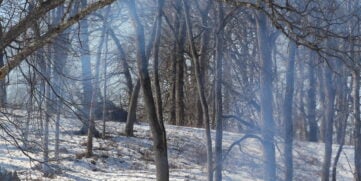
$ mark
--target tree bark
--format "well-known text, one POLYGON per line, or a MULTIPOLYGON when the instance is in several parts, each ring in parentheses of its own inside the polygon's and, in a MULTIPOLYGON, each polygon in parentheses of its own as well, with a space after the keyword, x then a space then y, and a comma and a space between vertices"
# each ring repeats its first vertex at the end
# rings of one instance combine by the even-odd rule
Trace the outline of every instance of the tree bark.
POLYGON ((316 118, 316 83, 315 70, 313 61, 314 57, 315 59, 314 52, 310 51, 310 57, 308 65, 308 71, 309 87, 307 93, 307 111, 308 115, 307 115, 309 126, 308 140, 312 142, 317 142, 318 140, 318 126, 316 118))
MULTIPOLYGON (((83 115, 82 116, 83 120, 82 121, 83 125, 79 132, 84 135, 87 134, 89 135, 89 132, 97 137, 101 136, 100 135, 99 131, 95 130, 94 121, 92 118, 92 114, 91 110, 93 93, 94 92, 93 88, 91 66, 90 51, 89 42, 88 21, 85 19, 80 21, 80 39, 81 43, 80 52, 82 80, 83 96, 81 100, 83 106, 82 111, 83 115)), ((81 0, 81 8, 85 8, 87 5, 87 0, 81 0)), ((92 138, 88 140, 88 146, 91 147, 92 138)), ((86 152, 90 153, 89 147, 86 152)))
POLYGON ((337 132, 337 140, 339 145, 332 167, 332 181, 336 181, 337 179, 337 166, 345 141, 346 130, 348 117, 349 117, 349 104, 347 98, 348 97, 347 92, 348 87, 347 86, 347 74, 343 73, 342 76, 337 77, 338 81, 337 85, 338 87, 337 92, 338 90, 338 98, 336 102, 337 104, 337 110, 338 117, 337 121, 339 125, 337 132))
MULTIPOLYGON (((202 78, 201 82, 203 82, 203 84, 206 84, 206 79, 207 61, 209 57, 208 53, 211 29, 207 27, 209 26, 208 20, 209 22, 209 17, 208 15, 211 8, 213 4, 213 0, 209 0, 211 1, 208 1, 206 6, 204 10, 198 9, 201 13, 201 20, 203 27, 205 27, 203 32, 201 35, 200 53, 199 57, 200 65, 200 78, 202 78)), ((204 125, 203 112, 202 105, 200 97, 197 97, 197 127, 203 127, 204 125)))
POLYGON ((294 135, 293 126, 292 109, 294 92, 294 68, 295 64, 296 48, 297 48, 295 43, 290 41, 289 46, 289 61, 287 66, 286 77, 286 88, 283 104, 283 118, 285 133, 284 137, 285 141, 284 153, 285 157, 285 163, 286 171, 285 180, 288 181, 292 181, 293 175, 293 157, 292 153, 293 149, 293 139, 294 135))
MULTIPOLYGON (((176 125, 176 102, 175 104, 176 96, 176 60, 176 55, 174 54, 172 54, 171 63, 171 87, 170 98, 171 100, 169 114, 169 124, 176 125)), ((173 47, 173 51, 176 51, 177 47, 176 43, 174 43, 173 47)))
POLYGON ((320 125, 319 129, 320 129, 319 139, 323 142, 325 142, 325 130, 326 120, 324 112, 325 112, 326 108, 326 97, 324 89, 325 85, 325 83, 324 79, 325 79, 322 66, 319 66, 318 69, 318 90, 320 102, 320 109, 323 113, 320 118, 320 125))
POLYGON ((329 181, 331 163, 332 149, 333 126, 334 118, 334 108, 335 92, 334 88, 332 84, 332 73, 329 67, 324 67, 324 85, 325 85, 324 89, 326 98, 325 115, 325 130, 324 134, 325 148, 325 152, 323 160, 322 171, 322 176, 321 180, 324 181, 329 181))
POLYGON ((156 94, 155 98, 157 110, 158 120, 161 120, 163 123, 163 111, 162 100, 160 84, 159 75, 159 55, 160 43, 162 24, 162 13, 164 4, 164 0, 158 0, 158 11, 156 27, 155 40, 153 45, 154 53, 153 51, 154 57, 154 64, 153 62, 154 74, 155 94, 156 94))
MULTIPOLYGON (((205 127, 207 143, 207 179, 208 181, 212 181, 213 180, 213 176, 212 149, 211 131, 210 124, 210 119, 209 114, 208 105, 205 93, 206 92, 204 82, 201 80, 205 79, 202 77, 201 70, 201 65, 197 55, 193 40, 193 35, 192 28, 189 16, 189 11, 188 13, 189 8, 184 8, 184 12, 185 16, 187 31, 188 42, 190 45, 192 60, 194 62, 194 66, 198 92, 201 103, 203 115, 203 120, 205 127)), ((188 7, 187 6, 186 0, 182 0, 183 4, 184 7, 188 7)))
MULTIPOLYGON (((56 102, 56 113, 55 130, 56 128, 55 135, 55 158, 58 162, 59 161, 59 157, 60 133, 60 115, 62 112, 62 106, 61 99, 63 95, 63 92, 61 84, 61 77, 63 74, 65 65, 68 55, 67 45, 69 44, 68 39, 68 34, 67 32, 58 34, 60 35, 55 38, 53 45, 54 58, 54 62, 56 62, 53 67, 54 80, 54 84, 53 88, 55 89, 57 95, 56 102)), ((61 17, 64 12, 64 8, 65 7, 61 6, 57 8, 56 13, 56 17, 54 17, 54 21, 55 23, 59 23, 61 21, 61 17)))
POLYGON ((140 80, 138 79, 133 89, 132 94, 130 101, 130 104, 128 110, 128 115, 125 128, 125 135, 129 137, 132 136, 134 136, 134 123, 136 120, 136 114, 137 104, 140 88, 140 80))
MULTIPOLYGON (((51 97, 51 84, 50 86, 47 82, 46 84, 45 87, 45 94, 42 96, 45 96, 45 109, 44 113, 45 113, 44 133, 44 140, 43 145, 44 143, 43 160, 43 170, 44 176, 49 176, 49 174, 50 168, 48 164, 49 164, 49 124, 52 112, 51 107, 52 102, 51 97)), ((45 73, 46 82, 50 81, 51 73, 50 67, 51 69, 51 67, 49 62, 46 62, 45 65, 46 66, 45 73)))
POLYGON ((359 68, 355 68, 352 73, 353 83, 353 88, 352 86, 353 92, 353 114, 355 122, 354 135, 354 140, 355 158, 354 156, 355 164, 355 172, 354 177, 356 181, 361 181, 361 128, 360 107, 360 92, 359 94, 360 88, 360 70, 359 68))
POLYGON ((275 124, 273 118, 273 110, 272 99, 273 95, 272 90, 272 84, 273 76, 272 67, 271 48, 269 35, 269 29, 266 16, 259 12, 256 20, 257 30, 257 34, 258 46, 260 53, 260 61, 261 65, 260 69, 260 79, 261 101, 261 118, 263 125, 262 131, 264 159, 264 181, 272 181, 276 180, 276 168, 274 135, 275 133, 275 124))
MULTIPOLYGON (((184 96, 184 66, 185 62, 184 55, 184 50, 185 38, 186 36, 184 16, 180 13, 180 24, 179 31, 177 37, 177 41, 176 62, 176 73, 175 92, 175 96, 176 110, 175 108, 176 114, 176 124, 182 126, 186 125, 185 124, 185 114, 184 109, 185 111, 184 96)), ((179 7, 182 8, 182 6, 179 7)))
POLYGON ((224 37, 223 36, 224 32, 223 19, 224 19, 223 4, 218 2, 217 7, 218 12, 217 17, 217 21, 218 25, 215 32, 216 42, 216 52, 215 59, 216 63, 215 70, 216 68, 215 83, 215 117, 216 129, 215 152, 216 152, 215 159, 215 167, 216 165, 215 174, 215 181, 222 181, 222 172, 223 166, 222 162, 223 158, 222 152, 223 122, 222 118, 223 116, 222 86, 223 76, 222 78, 223 72, 223 41, 224 37))
MULTIPOLYGON (((0 106, 1 108, 5 108, 6 104, 7 97, 6 88, 6 81, 4 80, 0 80, 0 106)), ((4 65, 4 51, 2 50, 0 50, 0 67, 3 67, 4 65)), ((1 22, 0 23, 0 37, 3 37, 3 29, 2 25, 3 26, 1 22)))
POLYGON ((169 169, 167 151, 167 146, 166 133, 163 121, 158 119, 157 112, 154 99, 152 91, 151 82, 148 70, 148 61, 146 55, 145 49, 145 45, 144 28, 138 16, 136 8, 135 1, 128 1, 129 11, 135 30, 136 34, 136 43, 137 61, 141 87, 143 92, 145 105, 150 125, 153 138, 153 147, 155 155, 156 172, 156 176, 158 181, 169 181, 169 169))

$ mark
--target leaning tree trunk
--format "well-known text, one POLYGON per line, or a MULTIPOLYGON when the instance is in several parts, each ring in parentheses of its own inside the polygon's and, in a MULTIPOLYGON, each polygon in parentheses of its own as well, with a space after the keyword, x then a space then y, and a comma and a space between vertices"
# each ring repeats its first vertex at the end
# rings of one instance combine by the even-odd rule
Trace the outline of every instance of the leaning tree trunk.
POLYGON ((166 133, 163 121, 158 119, 156 106, 153 97, 152 89, 151 85, 151 81, 148 70, 148 61, 146 55, 145 49, 145 45, 144 28, 138 16, 136 8, 135 1, 128 1, 129 11, 135 30, 136 34, 136 44, 137 60, 139 76, 144 98, 145 106, 150 124, 153 140, 153 147, 155 155, 156 172, 156 176, 158 181, 165 181, 169 180, 169 169, 167 151, 167 146, 166 133))
POLYGON ((131 97, 130 102, 130 104, 128 110, 128 114, 125 128, 125 132, 126 136, 134 136, 134 124, 136 120, 136 114, 137 104, 140 88, 140 80, 138 79, 135 86, 134 86, 131 97))
POLYGON ((159 75, 159 57, 160 41, 162 25, 162 13, 164 4, 164 0, 158 0, 158 10, 156 27, 155 40, 153 45, 154 53, 153 51, 154 57, 153 67, 154 69, 154 76, 155 92, 156 96, 155 97, 157 110, 158 120, 163 120, 163 110, 161 93, 159 75))
POLYGON ((286 89, 284 97, 283 108, 283 118, 285 133, 284 132, 285 145, 284 149, 285 161, 286 172, 285 179, 287 181, 292 181, 293 175, 293 157, 292 153, 293 149, 293 141, 294 133, 293 128, 292 107, 293 103, 294 87, 294 73, 295 61, 296 49, 296 45, 294 42, 290 42, 289 49, 289 60, 286 73, 286 89))
POLYGON ((275 148, 275 142, 274 138, 275 130, 275 124, 273 118, 273 110, 272 99, 273 95, 272 90, 272 81, 273 77, 272 68, 271 47, 270 43, 268 22, 266 16, 262 13, 258 13, 258 18, 256 19, 257 31, 258 46, 260 54, 260 61, 261 65, 260 69, 260 87, 261 93, 260 97, 261 111, 261 118, 263 125, 262 129, 264 166, 264 181, 272 181, 276 180, 276 171, 275 148))
POLYGON ((131 75, 129 65, 127 61, 125 52, 118 37, 117 37, 115 33, 111 27, 107 27, 107 31, 115 44, 118 50, 120 57, 120 59, 124 74, 126 82, 128 96, 130 100, 133 90, 133 84, 131 75))

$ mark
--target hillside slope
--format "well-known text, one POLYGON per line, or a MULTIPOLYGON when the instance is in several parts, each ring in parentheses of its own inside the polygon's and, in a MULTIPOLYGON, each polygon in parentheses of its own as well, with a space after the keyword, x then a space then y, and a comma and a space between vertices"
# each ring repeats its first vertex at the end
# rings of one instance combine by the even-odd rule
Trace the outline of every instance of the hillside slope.
MULTIPOLYGON (((145 124, 135 125, 135 137, 128 138, 122 135, 125 123, 107 122, 108 139, 94 139, 94 150, 95 156, 91 158, 81 157, 86 148, 86 136, 78 136, 69 133, 77 130, 80 126, 76 120, 62 118, 61 150, 61 159, 59 163, 52 161, 51 165, 57 173, 51 178, 43 178, 37 161, 31 159, 9 142, 14 142, 3 131, 0 147, 0 160, 1 166, 9 170, 16 170, 22 180, 75 180, 79 181, 94 180, 155 180, 155 167, 152 155, 152 144, 149 126, 145 124)), ((206 157, 205 134, 204 129, 173 126, 166 126, 168 139, 170 171, 171 180, 206 180, 206 157)), ((223 175, 225 180, 262 180, 262 156, 261 145, 257 139, 247 139, 242 142, 240 146, 235 146, 226 158, 223 175)), ((302 142, 296 141, 294 147, 295 166, 294 180, 320 180, 321 167, 323 155, 323 144, 302 142)), ((338 165, 337 180, 352 180, 353 150, 352 146, 345 146, 338 165)), ((42 160, 42 151, 37 148, 42 140, 33 135, 32 139, 33 148, 31 152, 26 152, 34 159, 42 160)), ((280 153, 283 147, 281 139, 278 139, 277 148, 278 179, 282 180, 284 171, 283 160, 280 153)), ((224 149, 243 136, 235 133, 224 132, 224 149)), ((50 143, 52 143, 50 150, 54 149, 54 127, 52 126, 50 143)), ((334 155, 338 147, 334 145, 334 155)))

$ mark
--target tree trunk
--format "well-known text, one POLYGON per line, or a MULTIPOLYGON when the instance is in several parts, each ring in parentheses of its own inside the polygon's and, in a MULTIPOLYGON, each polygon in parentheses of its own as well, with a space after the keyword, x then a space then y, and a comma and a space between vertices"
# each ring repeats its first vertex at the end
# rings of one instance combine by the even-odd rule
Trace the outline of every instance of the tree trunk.
POLYGON ((347 91, 348 87, 347 86, 347 75, 343 74, 344 75, 337 78, 339 79, 343 79, 338 81, 337 86, 338 84, 338 98, 337 103, 338 117, 337 121, 339 125, 337 132, 337 138, 339 146, 332 166, 332 181, 336 181, 337 171, 337 166, 345 141, 346 130, 348 117, 349 117, 349 111, 348 107, 349 107, 347 91))
MULTIPOLYGON (((171 100, 169 114, 169 124, 176 125, 176 89, 176 54, 174 53, 172 54, 171 63, 171 87, 170 98, 171 100)), ((173 51, 176 51, 177 47, 177 45, 174 45, 173 47, 173 51)), ((175 42, 174 44, 176 44, 175 42)))
POLYGON ((216 129, 215 152, 216 152, 215 159, 215 167, 216 165, 215 174, 215 181, 222 181, 222 168, 223 170, 222 162, 223 158, 222 151, 223 124, 223 119, 222 121, 223 114, 222 107, 223 109, 222 102, 222 86, 223 76, 222 78, 223 70, 223 41, 224 37, 223 36, 224 32, 223 19, 224 19, 223 4, 219 2, 217 8, 218 12, 217 17, 218 25, 215 32, 216 42, 216 52, 215 59, 216 63, 215 70, 216 68, 215 83, 215 117, 216 129))
POLYGON ((316 118, 316 81, 314 63, 313 63, 315 56, 314 57, 314 52, 310 51, 310 57, 308 65, 308 71, 309 87, 307 93, 307 111, 308 115, 307 115, 309 126, 308 140, 312 142, 317 142, 318 140, 318 126, 316 118))
POLYGON ((125 128, 125 132, 126 136, 134 136, 134 130, 133 132, 134 123, 136 120, 136 116, 137 102, 139 94, 140 88, 140 80, 138 79, 136 83, 136 84, 133 89, 131 98, 130 103, 128 110, 128 115, 125 128))
MULTIPOLYGON (((6 81, 7 80, 4 79, 0 80, 0 106, 1 108, 5 108, 6 104, 7 97, 6 88, 6 81)), ((0 67, 3 67, 4 65, 4 52, 0 51, 0 67)), ((0 37, 3 37, 3 28, 1 22, 0 23, 0 37)))
MULTIPOLYGON (((105 50, 103 61, 104 60, 103 68, 104 80, 104 87, 103 85, 104 96, 102 108, 102 123, 103 121, 102 128, 102 138, 105 139, 106 137, 106 130, 105 132, 106 126, 106 103, 107 99, 106 95, 107 87, 106 81, 107 83, 106 74, 107 65, 108 45, 108 26, 109 28, 108 22, 109 24, 108 19, 110 11, 111 6, 108 6, 104 11, 103 28, 102 26, 101 36, 99 42, 99 44, 96 56, 96 74, 95 78, 96 84, 95 82, 94 88, 96 89, 95 92, 98 92, 95 96, 101 95, 101 93, 99 85, 100 68, 101 56, 103 53, 103 46, 105 50), (97 91, 98 89, 99 87, 99 91, 97 91)), ((96 97, 95 102, 98 102, 96 97)), ((92 106, 94 103, 94 101, 93 103, 92 101, 92 106)))
MULTIPOLYGON (((44 143, 43 160, 43 170, 44 176, 49 176, 49 174, 50 168, 48 164, 49 164, 49 126, 50 118, 52 113, 51 106, 52 102, 51 97, 51 84, 50 86, 47 82, 46 84, 45 91, 45 109, 44 113, 45 113, 44 132, 44 140, 43 145, 44 143)), ((46 67, 45 74, 44 73, 46 80, 50 82, 50 77, 51 72, 50 67, 51 69, 50 63, 45 63, 46 67)))
MULTIPOLYGON (((318 83, 319 87, 318 91, 320 99, 320 110, 324 113, 326 109, 326 97, 324 89, 325 85, 324 79, 325 79, 322 66, 319 66, 318 69, 318 83)), ((325 129, 326 121, 325 114, 321 114, 320 123, 320 135, 319 133, 320 138, 319 139, 323 142, 325 142, 325 129)))
MULTIPOLYGON (((213 173, 212 152, 212 145, 210 123, 210 119, 209 114, 208 105, 205 93, 206 92, 204 82, 204 77, 202 77, 201 70, 201 65, 197 55, 193 40, 193 35, 192 28, 189 16, 189 11, 188 13, 189 8, 184 8, 184 12, 185 16, 187 31, 188 42, 190 45, 192 60, 194 63, 195 74, 197 83, 198 92, 201 103, 203 115, 203 120, 205 127, 207 143, 207 177, 208 181, 212 181, 213 179, 213 173)), ((186 0, 182 0, 184 5, 182 6, 187 7, 187 5, 186 0)))
POLYGON ((120 56, 121 63, 123 68, 124 75, 126 80, 127 91, 129 98, 130 101, 133 89, 133 84, 132 79, 129 68, 129 65, 127 61, 125 52, 119 40, 111 27, 107 27, 107 32, 108 32, 110 36, 113 40, 119 52, 120 56))
MULTIPOLYGON (((83 96, 81 100, 83 108, 82 109, 82 121, 83 125, 79 132, 79 133, 83 135, 88 134, 89 125, 94 136, 99 137, 100 134, 93 126, 92 120, 90 119, 91 111, 91 101, 93 94, 92 78, 90 53, 89 42, 89 36, 88 27, 89 27, 87 19, 84 19, 80 21, 80 39, 81 43, 80 52, 82 80, 83 96)), ((87 6, 87 0, 81 0, 81 7, 83 8, 87 6)))
POLYGON ((292 153, 293 149, 293 139, 294 135, 293 126, 292 109, 294 92, 294 68, 295 64, 296 48, 297 48, 294 42, 290 42, 289 45, 289 61, 287 66, 286 79, 286 88, 283 105, 283 120, 285 128, 285 136, 284 134, 285 144, 284 150, 285 158, 285 163, 286 171, 285 180, 288 181, 292 181, 293 175, 293 157, 292 153))
POLYGON ((186 37, 184 17, 180 14, 180 28, 177 36, 178 36, 177 48, 176 57, 176 75, 175 92, 175 96, 176 102, 175 100, 176 106, 176 124, 182 126, 186 125, 185 124, 185 115, 184 108, 185 110, 184 99, 184 66, 185 62, 184 55, 184 51, 185 37, 186 37))
POLYGON ((27 115, 25 128, 24 133, 24 147, 26 151, 29 147, 28 146, 29 140, 30 122, 33 118, 32 116, 33 112, 33 106, 34 94, 35 86, 34 84, 35 80, 35 75, 34 70, 33 72, 30 65, 29 68, 29 89, 29 99, 27 103, 27 115))
POLYGON ((136 35, 136 47, 137 57, 138 69, 140 80, 141 87, 143 92, 145 105, 150 125, 153 138, 153 147, 155 155, 156 172, 156 176, 158 181, 169 181, 169 169, 167 151, 167 146, 166 133, 163 121, 158 119, 157 112, 154 99, 152 91, 151 82, 148 70, 148 61, 146 55, 145 49, 145 45, 144 28, 138 16, 136 8, 135 1, 128 1, 129 11, 135 29, 136 35))
MULTIPOLYGON (((213 0, 209 0, 211 1, 208 1, 206 6, 204 10, 198 9, 201 13, 201 21, 203 26, 206 27, 201 35, 200 56, 199 55, 200 69, 200 78, 202 78, 201 82, 206 85, 206 78, 207 62, 209 57, 208 53, 211 29, 207 27, 209 23, 208 24, 209 17, 208 15, 211 8, 213 4, 213 0)), ((197 100, 197 127, 202 127, 204 126, 204 122, 202 105, 200 97, 198 95, 197 100)))
POLYGON ((333 133, 334 111, 334 107, 335 93, 334 88, 332 84, 332 73, 329 67, 324 67, 324 83, 325 87, 324 88, 326 101, 325 110, 325 130, 324 135, 325 147, 325 151, 322 168, 322 181, 327 181, 329 180, 330 172, 331 161, 332 151, 332 141, 333 133))
POLYGON ((158 120, 164 121, 163 120, 163 112, 162 101, 160 85, 159 74, 159 55, 160 41, 162 25, 162 12, 164 4, 164 0, 158 0, 158 11, 156 29, 155 40, 153 45, 154 53, 153 51, 154 57, 154 61, 153 65, 154 71, 154 76, 155 92, 156 96, 155 97, 157 110, 158 120))
POLYGON ((103 76, 104 80, 103 91, 104 96, 103 100, 102 111, 102 123, 103 121, 102 130, 102 138, 105 139, 106 137, 106 123, 107 119, 106 117, 107 111, 106 107, 107 93, 107 66, 108 44, 108 33, 105 38, 105 56, 103 66, 103 76))
POLYGON ((261 64, 260 71, 260 83, 261 97, 260 95, 261 103, 261 118, 263 125, 262 131, 264 159, 264 181, 272 181, 276 180, 276 171, 275 148, 274 138, 275 130, 275 126, 273 118, 273 110, 272 99, 273 95, 272 90, 272 81, 273 77, 272 68, 272 61, 270 39, 268 33, 269 33, 266 16, 262 13, 258 13, 258 17, 256 20, 258 45, 260 53, 260 60, 261 64))
POLYGON ((354 157, 355 163, 355 173, 354 177, 356 181, 361 181, 361 129, 360 108, 360 92, 359 94, 360 88, 360 70, 361 69, 357 68, 352 72, 353 84, 353 111, 355 122, 354 138, 355 158, 354 157))
MULTIPOLYGON (((58 162, 60 157, 59 155, 60 135, 60 116, 62 112, 62 106, 61 99, 63 95, 63 86, 61 86, 61 76, 63 76, 65 64, 68 56, 68 50, 67 48, 69 44, 68 39, 69 39, 68 35, 68 31, 65 32, 61 33, 55 38, 54 44, 53 42, 54 62, 55 62, 53 68, 54 79, 54 83, 53 87, 55 90, 57 95, 56 102, 56 110, 55 133, 55 158, 58 162)), ((57 8, 56 13, 56 17, 54 17, 54 22, 55 24, 60 22, 61 21, 61 17, 64 12, 64 8, 65 7, 61 6, 57 8)))

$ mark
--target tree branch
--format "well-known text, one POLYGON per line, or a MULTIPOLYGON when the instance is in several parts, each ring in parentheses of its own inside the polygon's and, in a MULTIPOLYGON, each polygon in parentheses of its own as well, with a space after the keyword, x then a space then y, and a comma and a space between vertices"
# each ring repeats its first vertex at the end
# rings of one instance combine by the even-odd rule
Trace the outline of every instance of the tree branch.
POLYGON ((72 17, 71 17, 66 21, 61 23, 53 28, 49 29, 49 31, 38 39, 35 40, 28 45, 22 50, 17 54, 9 60, 7 64, 0 68, 0 80, 4 79, 7 74, 13 69, 21 63, 26 57, 30 55, 39 48, 50 42, 59 34, 68 28, 72 25, 76 23, 81 19, 93 12, 105 6, 110 4, 116 0, 103 0, 94 3, 90 5, 86 8, 82 10, 78 13, 72 17))

